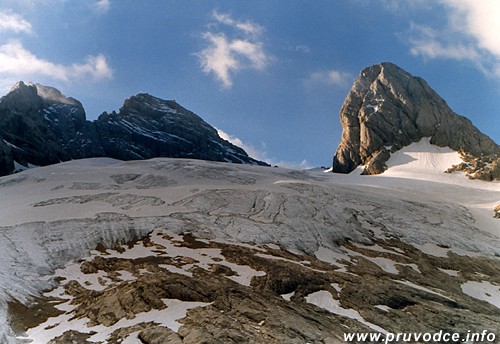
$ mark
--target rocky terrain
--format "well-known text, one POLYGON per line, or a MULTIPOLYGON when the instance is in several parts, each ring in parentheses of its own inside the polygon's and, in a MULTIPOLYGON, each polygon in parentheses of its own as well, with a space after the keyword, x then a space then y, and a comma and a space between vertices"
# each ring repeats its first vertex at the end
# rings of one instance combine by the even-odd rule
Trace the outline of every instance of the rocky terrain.
POLYGON ((0 273, 0 308, 10 321, 2 326, 3 342, 36 343, 275 343, 342 343, 344 334, 355 331, 380 333, 414 331, 436 332, 440 330, 461 333, 498 330, 500 315, 500 234, 489 205, 498 200, 500 190, 495 184, 467 179, 462 173, 436 173, 440 182, 387 176, 336 175, 243 165, 176 159, 160 159, 124 162, 108 159, 86 159, 30 170, 0 179, 1 251, 0 264, 10 267, 0 273))
POLYGON ((486 156, 476 157, 470 154, 462 154, 462 158, 463 162, 457 165, 454 165, 445 171, 445 173, 452 173, 456 171, 465 172, 466 176, 471 179, 476 179, 488 181, 500 180, 500 158, 496 155, 492 155, 486 156))
POLYGON ((58 89, 38 84, 27 84, 19 81, 8 94, 0 99, 0 175, 4 175, 33 166, 43 166, 73 159, 96 157, 109 157, 127 160, 146 159, 156 157, 173 157, 265 165, 265 163, 250 158, 244 150, 220 138, 215 129, 198 116, 173 101, 162 100, 147 94, 139 94, 126 100, 119 112, 103 113, 95 122, 88 121, 82 104, 77 99, 65 97, 58 89))
POLYGON ((342 137, 333 160, 333 172, 349 173, 359 166, 364 166, 364 174, 379 174, 386 170, 386 162, 391 154, 412 143, 417 142, 424 138, 430 138, 432 144, 442 147, 448 147, 469 156, 478 157, 489 156, 498 160, 500 153, 500 146, 477 129, 468 119, 453 112, 442 98, 422 79, 411 75, 392 63, 382 63, 364 69, 354 83, 340 110, 340 118, 343 130, 342 137))
POLYGON ((452 254, 438 257, 424 253, 396 239, 377 241, 370 245, 346 244, 339 247, 345 252, 340 264, 327 263, 314 256, 290 252, 286 248, 274 245, 242 245, 199 239, 188 233, 177 234, 159 228, 142 240, 108 250, 100 245, 93 255, 56 273, 58 288, 46 294, 26 308, 10 304, 14 327, 32 338, 47 338, 48 343, 67 343, 72 338, 79 338, 77 343, 119 343, 137 338, 143 343, 342 343, 345 331, 381 332, 440 331, 466 333, 470 330, 480 332, 485 328, 497 328, 500 309, 487 302, 495 299, 493 295, 479 303, 466 288, 476 285, 496 286, 500 284, 498 260, 484 258, 470 258, 452 254), (183 312, 178 320, 170 320, 180 308, 183 312))
POLYGON ((500 323, 500 184, 498 180, 498 145, 478 131, 466 118, 456 115, 426 83, 391 64, 385 63, 362 70, 341 110, 343 136, 333 162, 332 173, 271 168, 248 157, 244 151, 221 139, 214 128, 176 103, 141 93, 126 100, 119 112, 103 113, 94 123, 86 120, 82 104, 50 87, 20 83, 0 101, 0 173, 0 198, 0 331, 1 344, 107 343, 136 344, 189 343, 345 343, 350 332, 371 333, 370 339, 350 342, 380 343, 388 333, 457 333, 464 344, 469 333, 490 333, 498 343, 500 323))

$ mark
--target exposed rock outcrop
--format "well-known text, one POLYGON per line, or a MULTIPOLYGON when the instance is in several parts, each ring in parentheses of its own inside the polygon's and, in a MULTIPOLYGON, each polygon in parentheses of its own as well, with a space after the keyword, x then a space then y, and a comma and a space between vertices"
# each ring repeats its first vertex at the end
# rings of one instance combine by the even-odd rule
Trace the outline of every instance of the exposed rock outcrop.
POLYGON ((441 147, 448 147, 454 150, 476 156, 500 154, 500 147, 491 139, 479 131, 468 119, 453 112, 442 98, 421 78, 413 76, 392 63, 382 63, 364 69, 354 83, 340 111, 340 117, 343 130, 342 137, 333 160, 333 172, 348 173, 360 165, 365 165, 364 174, 377 174, 383 172, 386 168, 385 162, 389 159, 390 153, 428 136, 431 143, 441 147))
POLYGON ((500 158, 496 155, 492 155, 486 156, 476 157, 470 154, 462 154, 462 158, 464 162, 457 165, 454 165, 444 172, 447 173, 452 173, 456 171, 465 172, 467 177, 470 179, 476 179, 488 181, 500 180, 500 158))
POLYGON ((92 124, 85 119, 85 112, 81 103, 72 98, 67 98, 54 88, 39 85, 27 84, 21 81, 14 86, 8 94, 0 99, 0 173, 4 175, 12 172, 18 167, 13 162, 26 167, 30 165, 47 165, 76 158, 84 158, 94 156, 103 156, 103 151, 99 147, 97 136, 92 124))
POLYGON ((238 343, 342 343, 346 332, 370 332, 383 330, 391 332, 444 332, 465 334, 498 327, 499 309, 490 303, 471 298, 464 290, 463 285, 487 280, 497 286, 499 263, 494 259, 450 255, 444 258, 429 255, 395 239, 367 246, 347 244, 352 256, 346 255, 338 263, 345 266, 345 270, 311 256, 293 253, 283 248, 271 248, 267 246, 234 245, 198 239, 187 232, 182 239, 156 231, 144 239, 118 251, 107 249, 80 265, 81 274, 70 276, 78 280, 59 279, 63 298, 43 304, 39 302, 20 316, 16 316, 17 309, 11 310, 18 328, 44 327, 41 323, 25 324, 36 308, 40 313, 49 312, 56 302, 68 309, 66 322, 58 322, 51 316, 55 333, 66 331, 48 343, 91 343, 87 339, 98 331, 109 333, 105 343, 121 343, 136 336, 143 343, 151 344, 238 343), (150 255, 137 258, 112 257, 134 249, 150 250, 150 255), (166 319, 175 317, 175 308, 189 303, 188 311, 174 322, 166 319), (258 271, 247 284, 238 278, 244 271, 258 271), (164 311, 154 322, 144 322, 146 313, 164 311), (76 329, 78 319, 88 319, 89 323, 76 329), (390 271, 384 262, 392 262, 394 269, 390 271), (210 263, 204 264, 199 260, 207 256, 210 263), (177 253, 167 253, 175 248, 177 253))
POLYGON ((127 99, 119 112, 103 113, 95 122, 88 121, 82 104, 76 99, 64 96, 61 92, 54 88, 37 84, 25 83, 21 81, 16 84, 7 95, 0 99, 0 175, 5 175, 33 165, 47 165, 74 159, 97 157, 110 157, 125 160, 145 159, 157 157, 177 157, 262 165, 266 164, 249 157, 244 150, 219 137, 215 129, 198 116, 175 102, 160 99, 147 94, 140 94, 127 99))
POLYGON ((192 158, 205 160, 261 164, 257 161, 248 157, 244 150, 220 138, 215 129, 194 113, 184 108, 174 101, 163 100, 144 93, 128 98, 119 112, 103 113, 95 122, 106 156, 124 160, 146 159, 156 157, 192 158))

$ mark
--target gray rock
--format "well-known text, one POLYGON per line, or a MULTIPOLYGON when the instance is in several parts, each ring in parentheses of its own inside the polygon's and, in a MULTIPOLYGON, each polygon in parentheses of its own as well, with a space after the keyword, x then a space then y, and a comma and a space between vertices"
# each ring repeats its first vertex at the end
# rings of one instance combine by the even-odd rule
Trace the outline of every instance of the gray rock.
POLYGON ((0 136, 0 175, 4 175, 8 174, 14 170, 14 164, 12 156, 11 148, 10 147, 3 139, 1 135, 0 136))
POLYGON ((184 108, 174 101, 165 100, 143 93, 127 99, 119 112, 103 113, 95 122, 106 156, 123 160, 147 159, 157 157, 191 158, 215 161, 265 165, 265 164, 249 157, 244 150, 220 138, 215 129, 194 113, 184 108))
POLYGON ((151 344, 182 344, 182 341, 178 335, 173 331, 167 328, 158 326, 152 328, 146 329, 142 331, 138 334, 138 338, 140 339, 142 343, 151 344))
POLYGON ((93 143, 97 141, 91 122, 86 121, 83 106, 76 99, 64 97, 57 89, 37 84, 26 84, 21 81, 16 84, 7 95, 0 99, 0 134, 3 138, 2 143, 7 145, 10 149, 0 148, 0 173, 3 175, 14 172, 14 161, 27 167, 31 165, 47 165, 76 158, 81 158, 95 156, 103 156, 103 150, 93 143))
POLYGON ((250 158, 244 150, 220 138, 215 129, 198 116, 175 102, 160 99, 147 94, 139 94, 126 100, 119 112, 104 113, 96 120, 92 122, 88 121, 82 104, 76 99, 65 96, 55 88, 21 81, 16 84, 7 95, 0 99, 0 176, 15 172, 15 162, 26 167, 33 165, 43 166, 73 159, 96 157, 109 157, 125 160, 147 159, 157 157, 170 157, 189 158, 228 162, 268 165, 260 161, 250 158))
POLYGON ((342 137, 333 160, 333 172, 348 173, 360 165, 366 165, 364 174, 379 174, 387 168, 385 164, 391 153, 425 137, 430 137, 433 144, 476 156, 500 154, 500 147, 493 140, 479 131, 468 119, 453 112, 442 98, 421 78, 415 77, 391 63, 382 63, 364 69, 354 83, 340 111, 340 119, 343 130, 342 137))

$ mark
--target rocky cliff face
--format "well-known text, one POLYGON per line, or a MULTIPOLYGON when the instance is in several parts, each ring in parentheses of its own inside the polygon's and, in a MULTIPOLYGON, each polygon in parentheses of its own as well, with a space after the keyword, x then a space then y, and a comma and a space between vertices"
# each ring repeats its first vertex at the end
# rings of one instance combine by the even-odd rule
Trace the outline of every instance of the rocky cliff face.
POLYGON ((84 108, 78 100, 66 97, 55 88, 18 82, 8 94, 0 99, 0 175, 5 175, 31 165, 47 165, 66 160, 94 157, 111 157, 124 160, 145 159, 156 157, 178 157, 265 165, 265 163, 250 158, 245 151, 219 137, 216 130, 195 114, 185 109, 174 101, 167 101, 145 94, 140 94, 126 100, 119 113, 104 113, 94 122, 87 121, 84 108))
POLYGON ((0 173, 4 175, 12 172, 20 165, 24 166, 35 165, 46 165, 76 158, 82 158, 94 156, 102 156, 103 151, 99 147, 96 133, 90 122, 86 121, 85 114, 82 104, 75 99, 65 97, 56 89, 49 87, 19 82, 11 90, 8 94, 0 99, 0 173))
POLYGON ((340 117, 343 130, 342 137, 333 160, 333 172, 348 173, 360 165, 365 165, 364 174, 377 174, 383 172, 386 168, 385 162, 389 159, 391 153, 425 137, 430 137, 433 144, 476 156, 489 155, 500 155, 500 147, 487 136, 481 133, 468 119, 453 112, 442 98, 421 78, 415 77, 391 63, 382 63, 364 69, 354 83, 340 111, 340 117))
POLYGON ((147 159, 155 157, 165 157, 188 158, 239 163, 246 163, 263 164, 248 157, 244 150, 220 138, 215 129, 194 113, 182 107, 174 101, 163 100, 147 94, 139 94, 126 100, 119 112, 103 113, 95 122, 106 156, 124 160, 141 159, 147 159))

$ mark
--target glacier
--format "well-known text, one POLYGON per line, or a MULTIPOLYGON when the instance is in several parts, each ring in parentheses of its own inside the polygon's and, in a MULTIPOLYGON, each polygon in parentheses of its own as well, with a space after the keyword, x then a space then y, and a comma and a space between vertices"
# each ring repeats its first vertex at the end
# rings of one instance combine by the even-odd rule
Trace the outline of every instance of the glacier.
MULTIPOLYGON (((321 172, 166 158, 124 162, 107 158, 76 160, 45 167, 35 168, 0 178, 0 263, 3 268, 0 272, 0 342, 9 343, 17 342, 8 322, 7 302, 14 299, 28 303, 32 297, 55 286, 54 281, 47 277, 71 262, 86 257, 99 243, 110 247, 143 237, 158 228, 165 228, 174 233, 190 233, 202 239, 262 245, 278 245, 288 250, 316 256, 333 262, 336 255, 345 256, 349 253, 341 245, 346 242, 366 246, 381 238, 396 238, 419 249, 426 247, 429 252, 445 251, 463 255, 500 257, 500 220, 493 218, 492 208, 500 198, 500 184, 466 180, 461 173, 443 174, 440 166, 429 166, 451 152, 433 149, 424 141, 397 153, 394 167, 379 176, 339 175, 321 172), (428 158, 401 159, 401 154, 414 154, 416 149, 428 158)), ((378 260, 390 268, 390 262, 378 260)))

